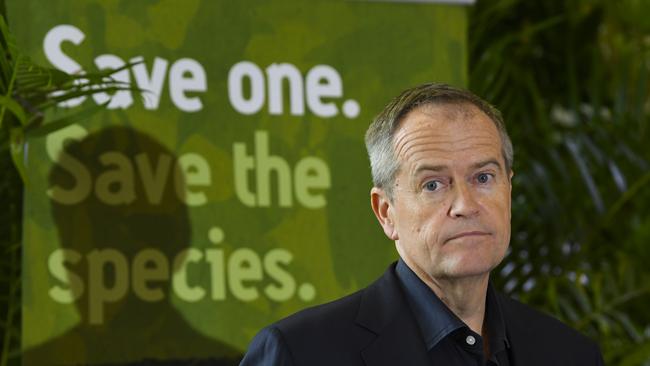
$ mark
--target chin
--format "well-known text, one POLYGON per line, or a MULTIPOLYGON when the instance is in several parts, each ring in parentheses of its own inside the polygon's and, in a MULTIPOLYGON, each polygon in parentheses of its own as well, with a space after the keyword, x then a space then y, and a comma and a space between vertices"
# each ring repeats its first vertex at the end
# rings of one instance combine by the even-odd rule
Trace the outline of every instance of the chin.
POLYGON ((440 270, 436 271, 444 278, 452 278, 475 277, 489 274, 502 260, 481 260, 475 255, 469 258, 465 257, 457 258, 451 258, 440 264, 440 270))

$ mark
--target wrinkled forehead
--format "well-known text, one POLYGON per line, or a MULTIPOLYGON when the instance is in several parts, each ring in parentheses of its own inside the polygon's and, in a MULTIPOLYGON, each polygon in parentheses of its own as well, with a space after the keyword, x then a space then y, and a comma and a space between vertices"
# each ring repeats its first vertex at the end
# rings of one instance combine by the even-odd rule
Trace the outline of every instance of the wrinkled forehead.
POLYGON ((402 163, 417 159, 427 158, 427 159, 439 157, 447 160, 453 157, 474 158, 480 158, 485 155, 490 155, 491 158, 499 159, 501 154, 501 139, 497 127, 489 117, 474 105, 467 103, 448 103, 421 106, 409 112, 403 119, 398 129, 393 136, 393 145, 396 158, 402 163))

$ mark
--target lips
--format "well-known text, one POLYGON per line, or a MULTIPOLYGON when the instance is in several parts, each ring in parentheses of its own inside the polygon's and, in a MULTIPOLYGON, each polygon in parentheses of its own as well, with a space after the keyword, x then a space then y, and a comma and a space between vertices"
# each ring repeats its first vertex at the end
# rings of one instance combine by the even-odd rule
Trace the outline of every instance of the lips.
POLYGON ((482 231, 465 231, 467 232, 462 232, 451 236, 444 241, 447 242, 457 239, 467 237, 475 237, 488 236, 491 234, 490 233, 482 231))

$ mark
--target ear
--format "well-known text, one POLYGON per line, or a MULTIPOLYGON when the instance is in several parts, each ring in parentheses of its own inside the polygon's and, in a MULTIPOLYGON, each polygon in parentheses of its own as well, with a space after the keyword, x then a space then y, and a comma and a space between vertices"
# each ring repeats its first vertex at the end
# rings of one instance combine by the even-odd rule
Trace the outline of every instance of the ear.
POLYGON ((382 188, 373 187, 370 192, 371 200, 371 205, 374 213, 388 238, 392 240, 398 240, 399 238, 395 225, 393 214, 393 205, 388 197, 387 193, 382 188))

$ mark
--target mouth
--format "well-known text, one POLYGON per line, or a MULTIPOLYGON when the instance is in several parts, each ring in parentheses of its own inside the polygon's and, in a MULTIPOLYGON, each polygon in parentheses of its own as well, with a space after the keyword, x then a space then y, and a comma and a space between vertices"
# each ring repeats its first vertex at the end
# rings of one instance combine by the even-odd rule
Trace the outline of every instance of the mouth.
POLYGON ((468 231, 466 232, 462 232, 454 235, 446 239, 446 242, 448 242, 456 239, 470 237, 479 237, 492 235, 490 233, 481 231, 468 231))

